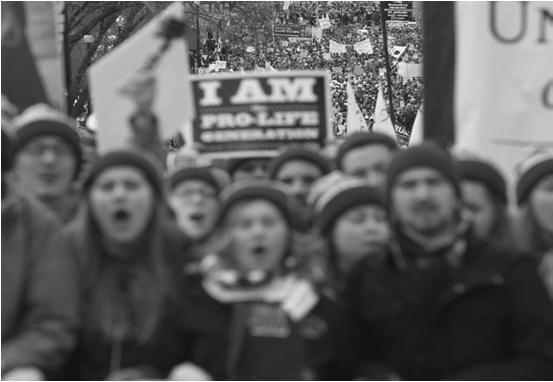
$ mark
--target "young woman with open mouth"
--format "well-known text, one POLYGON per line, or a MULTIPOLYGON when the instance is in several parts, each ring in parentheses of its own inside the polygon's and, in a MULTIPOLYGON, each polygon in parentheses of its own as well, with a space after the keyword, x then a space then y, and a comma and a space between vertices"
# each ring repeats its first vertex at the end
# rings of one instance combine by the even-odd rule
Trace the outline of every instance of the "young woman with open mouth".
POLYGON ((130 151, 113 151, 99 158, 93 165, 83 185, 84 205, 74 224, 69 227, 67 234, 80 267, 80 287, 82 324, 78 334, 78 345, 67 374, 70 379, 85 380, 163 378, 172 366, 172 350, 182 346, 171 333, 166 332, 172 327, 167 323, 174 306, 173 293, 177 290, 176 281, 177 260, 187 249, 187 243, 167 217, 162 200, 163 190, 160 172, 149 158, 130 151))

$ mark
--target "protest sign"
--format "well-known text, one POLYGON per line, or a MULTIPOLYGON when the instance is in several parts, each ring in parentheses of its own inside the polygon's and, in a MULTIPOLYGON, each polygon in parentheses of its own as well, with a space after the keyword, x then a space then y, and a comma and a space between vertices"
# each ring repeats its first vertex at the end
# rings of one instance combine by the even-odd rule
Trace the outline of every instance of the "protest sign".
POLYGON ((328 16, 319 19, 319 25, 322 30, 330 28, 331 26, 330 20, 328 16))
POLYGON ((384 1, 382 3, 384 11, 384 19, 387 21, 415 21, 413 11, 413 1, 384 1))
POLYGON ((323 57, 324 60, 329 61, 331 60, 331 54, 329 53, 323 53, 322 57, 323 57))
POLYGON ((333 137, 330 120, 329 78, 326 72, 318 71, 292 72, 283 72, 245 73, 241 75, 228 75, 194 76, 192 81, 197 117, 194 122, 192 130, 185 132, 186 141, 194 141, 201 153, 213 158, 250 157, 276 154, 280 146, 293 143, 317 143, 322 146, 328 138, 333 137))
POLYGON ((275 37, 311 37, 311 30, 310 26, 304 25, 274 25, 273 32, 275 37))
POLYGON ((312 38, 310 37, 288 37, 288 41, 292 43, 302 42, 311 44, 312 42, 312 38))
POLYGON ((399 62, 397 66, 397 74, 403 78, 404 82, 409 79, 418 77, 422 77, 422 64, 415 63, 411 63, 399 62))
POLYGON ((220 61, 216 61, 215 63, 217 66, 219 70, 226 69, 227 63, 228 62, 224 61, 218 60, 220 61))
POLYGON ((249 46, 246 48, 246 52, 249 53, 254 53, 255 51, 255 47, 251 46, 249 46))
POLYGON ((357 53, 360 53, 373 54, 373 49, 371 43, 369 39, 365 39, 365 40, 358 42, 354 44, 354 48, 357 53))
POLYGON ((304 58, 308 56, 308 51, 306 49, 302 49, 300 52, 300 56, 298 57, 303 58, 304 58))
POLYGON ((361 65, 356 65, 354 68, 354 74, 357 75, 362 75, 364 72, 363 66, 361 65))
POLYGON ((329 40, 329 51, 330 53, 343 54, 347 53, 346 46, 346 45, 338 43, 332 40, 329 40))
POLYGON ((312 30, 312 38, 320 41, 321 39, 322 41, 323 31, 321 27, 320 27, 313 27, 312 30))
POLYGON ((547 31, 552 31, 553 2, 486 2, 482 3, 455 3, 455 51, 454 104, 455 140, 459 149, 481 153, 499 166, 512 182, 516 177, 515 166, 527 152, 542 146, 553 147, 553 35, 547 31))
POLYGON ((406 46, 393 46, 389 51, 390 56, 395 59, 398 60, 403 54, 407 48, 406 46))
MULTIPOLYGON (((158 35, 161 24, 169 17, 181 18, 183 13, 181 3, 174 3, 119 46, 91 66, 88 72, 94 110, 98 120, 97 141, 97 148, 100 153, 111 149, 128 147, 135 136, 129 122, 130 117, 137 112, 135 103, 122 91, 143 67, 153 55, 158 53, 165 40, 158 35)), ((158 133, 162 139, 168 138, 181 128, 186 119, 193 117, 192 93, 188 76, 187 48, 184 39, 175 39, 158 62, 153 72, 155 83, 155 100, 152 110, 158 121, 158 133)))

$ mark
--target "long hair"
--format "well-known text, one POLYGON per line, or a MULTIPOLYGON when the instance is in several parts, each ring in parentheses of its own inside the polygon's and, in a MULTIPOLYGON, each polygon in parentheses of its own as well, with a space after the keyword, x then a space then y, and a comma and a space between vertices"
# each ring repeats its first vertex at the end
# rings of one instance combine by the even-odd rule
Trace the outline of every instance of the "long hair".
POLYGON ((147 342, 153 334, 164 311, 165 304, 171 296, 171 291, 168 265, 166 261, 166 251, 169 250, 164 232, 165 218, 161 208, 160 201, 156 201, 150 221, 144 233, 133 248, 128 261, 115 259, 109 252, 105 245, 105 239, 98 224, 92 214, 88 199, 74 222, 72 230, 75 247, 81 266, 83 313, 86 318, 85 324, 91 331, 111 340, 116 339, 128 339, 141 343, 147 342))

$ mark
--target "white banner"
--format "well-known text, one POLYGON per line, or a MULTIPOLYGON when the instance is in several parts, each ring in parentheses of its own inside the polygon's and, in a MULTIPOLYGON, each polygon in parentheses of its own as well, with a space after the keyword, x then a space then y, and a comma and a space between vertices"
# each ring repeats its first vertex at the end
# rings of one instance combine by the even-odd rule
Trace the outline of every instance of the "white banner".
POLYGON ((397 65, 397 74, 402 77, 404 81, 415 77, 422 77, 422 75, 423 69, 422 64, 411 63, 399 62, 397 65))
POLYGON ((329 40, 329 52, 331 53, 344 54, 347 52, 346 49, 346 45, 338 43, 332 40, 329 40))
POLYGON ((368 131, 368 127, 361 111, 357 103, 353 89, 349 81, 348 81, 346 86, 347 96, 347 131, 348 135, 360 131, 368 131))
POLYGON ((553 3, 547 2, 455 2, 456 63, 454 105, 457 146, 461 150, 468 150, 483 154, 499 166, 511 181, 515 178, 514 167, 526 150, 533 146, 553 146, 553 37, 551 33, 551 19, 546 15, 553 15, 553 3))
POLYGON ((354 43, 354 48, 357 53, 360 53, 373 54, 373 49, 371 43, 369 39, 365 39, 365 40, 359 42, 355 44, 354 43))
POLYGON ((255 47, 251 46, 249 46, 246 48, 246 52, 249 53, 254 53, 255 51, 255 47))

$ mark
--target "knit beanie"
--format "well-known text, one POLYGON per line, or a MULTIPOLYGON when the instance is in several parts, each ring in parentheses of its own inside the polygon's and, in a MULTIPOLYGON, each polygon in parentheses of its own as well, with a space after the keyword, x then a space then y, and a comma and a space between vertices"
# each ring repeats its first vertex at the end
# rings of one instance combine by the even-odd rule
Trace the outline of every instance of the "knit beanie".
POLYGON ((320 169, 323 175, 330 173, 330 164, 326 158, 314 150, 302 147, 293 147, 288 149, 273 159, 269 165, 269 178, 275 179, 280 169, 286 162, 294 160, 299 160, 308 162, 314 165, 320 169))
POLYGON ((267 200, 279 209, 289 224, 292 224, 292 216, 291 199, 290 195, 284 186, 277 182, 266 180, 257 180, 253 181, 243 181, 234 183, 221 192, 220 197, 222 204, 220 216, 220 222, 222 223, 230 210, 236 203, 258 199, 267 200))
POLYGON ((350 151, 357 148, 372 145, 382 145, 388 148, 392 151, 396 150, 398 147, 397 142, 391 137, 385 134, 374 132, 355 132, 349 136, 341 145, 338 150, 336 157, 336 164, 338 169, 342 169, 342 162, 345 155, 350 151))
POLYGON ((519 165, 519 171, 520 175, 516 187, 517 201, 518 205, 524 204, 527 200, 532 190, 542 178, 553 173, 553 153, 545 151, 537 151, 519 165))
POLYGON ((463 180, 468 180, 484 184, 493 194, 495 197, 499 198, 502 203, 507 204, 507 188, 505 179, 497 168, 491 164, 482 160, 474 159, 463 159, 457 161, 460 177, 463 180))
POLYGON ((251 160, 265 160, 269 161, 272 157, 267 156, 265 157, 249 157, 231 158, 227 163, 227 167, 226 169, 229 174, 229 175, 233 176, 235 171, 243 164, 251 160))
POLYGON ((207 183, 215 189, 217 193, 220 191, 219 183, 215 177, 207 167, 181 167, 172 172, 169 176, 169 186, 171 191, 180 183, 187 180, 199 180, 203 181, 207 183))
POLYGON ((391 161, 388 168, 387 177, 387 190, 386 194, 389 198, 391 194, 392 188, 398 175, 405 170, 417 167, 427 167, 440 172, 452 185, 457 196, 460 197, 460 189, 458 171, 452 158, 446 150, 431 143, 421 143, 423 144, 412 146, 398 152, 391 161))
POLYGON ((76 159, 76 165, 74 177, 76 178, 80 172, 82 161, 82 150, 79 136, 73 127, 75 123, 65 115, 45 104, 38 104, 28 108, 19 116, 14 119, 13 122, 17 129, 16 134, 16 140, 14 150, 15 154, 33 139, 39 136, 47 135, 60 137, 66 141, 73 151, 76 159))
POLYGON ((315 220, 319 226, 321 233, 325 234, 329 233, 337 219, 350 208, 356 206, 364 204, 376 205, 386 209, 384 194, 376 188, 369 186, 364 180, 356 179, 351 179, 340 183, 331 188, 319 197, 314 207, 314 211, 315 220))
POLYGON ((85 193, 88 193, 92 185, 98 176, 104 171, 112 167, 125 166, 134 167, 142 173, 150 184, 155 192, 160 198, 163 194, 163 184, 161 174, 161 165, 157 159, 152 156, 151 158, 143 154, 136 151, 126 150, 114 150, 100 157, 92 164, 86 177, 83 183, 83 189, 85 193))

